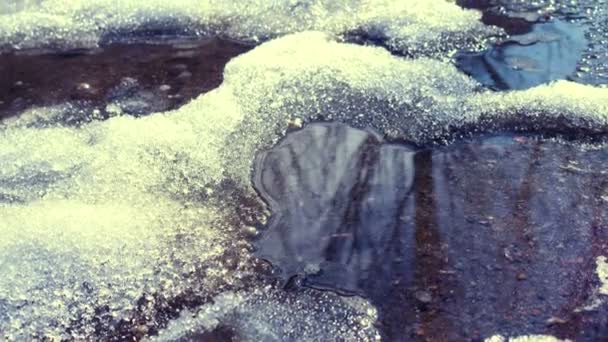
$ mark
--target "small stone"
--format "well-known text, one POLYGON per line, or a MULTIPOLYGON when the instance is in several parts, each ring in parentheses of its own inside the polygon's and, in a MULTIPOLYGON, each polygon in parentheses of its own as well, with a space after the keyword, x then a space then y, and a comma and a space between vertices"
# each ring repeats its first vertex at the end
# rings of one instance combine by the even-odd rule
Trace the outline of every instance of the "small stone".
POLYGON ((288 126, 293 129, 297 129, 302 128, 303 124, 303 120, 300 118, 295 118, 288 121, 288 126))
POLYGON ((188 71, 182 71, 177 77, 177 79, 183 80, 188 79, 192 76, 192 73, 188 71))
POLYGON ((430 303, 432 300, 432 296, 429 292, 420 290, 422 291, 417 291, 414 293, 414 297, 420 302, 426 304, 430 303))
POLYGON ((79 83, 77 88, 79 89, 77 90, 83 90, 87 91, 91 89, 91 85, 85 82, 81 83, 79 83))
POLYGON ((268 224, 268 220, 271 214, 269 212, 265 212, 258 217, 259 222, 263 225, 267 225, 268 224))
POLYGON ((553 316, 548 319, 547 318, 546 324, 548 325, 565 324, 569 321, 566 320, 558 317, 553 316))
POLYGON ((304 273, 308 275, 312 275, 316 274, 320 272, 321 268, 319 264, 309 263, 305 265, 304 269, 304 273))
POLYGON ((258 235, 258 231, 255 227, 251 226, 246 226, 242 229, 244 233, 253 237, 257 236, 258 235))
POLYGON ((590 68, 585 66, 582 66, 578 67, 578 69, 580 72, 587 73, 590 71, 590 68))
POLYGON ((159 86, 159 90, 165 92, 170 90, 171 88, 171 86, 166 84, 162 84, 164 85, 159 86))
POLYGON ((517 275, 517 280, 522 281, 527 279, 527 275, 524 273, 522 272, 517 275))
POLYGON ((514 259, 511 254, 510 250, 508 248, 504 248, 503 251, 505 258, 511 262, 515 261, 514 260, 514 259))
POLYGON ((126 76, 128 77, 123 77, 120 82, 122 86, 134 86, 138 85, 138 82, 136 78, 130 77, 126 76))

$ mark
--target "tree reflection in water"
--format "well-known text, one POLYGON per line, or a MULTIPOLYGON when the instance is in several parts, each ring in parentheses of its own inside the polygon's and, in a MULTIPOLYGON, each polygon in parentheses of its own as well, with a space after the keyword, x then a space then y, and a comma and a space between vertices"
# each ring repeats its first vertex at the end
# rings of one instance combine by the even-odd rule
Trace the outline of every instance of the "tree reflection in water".
POLYGON ((254 182, 261 195, 270 204, 273 215, 267 228, 256 242, 258 256, 269 261, 279 269, 285 282, 296 275, 304 286, 366 296, 379 308, 381 328, 390 340, 410 339, 457 340, 486 337, 498 333, 507 335, 554 333, 562 338, 606 336, 606 308, 592 313, 575 313, 575 309, 585 305, 598 281, 594 273, 594 261, 597 256, 608 254, 608 229, 598 229, 608 218, 605 202, 607 174, 601 170, 608 157, 606 149, 586 149, 577 144, 509 135, 486 137, 439 148, 416 151, 404 145, 385 144, 374 133, 335 123, 319 123, 290 134, 274 148, 258 155, 254 182), (556 327, 546 322, 555 315, 571 321, 571 325, 556 327))

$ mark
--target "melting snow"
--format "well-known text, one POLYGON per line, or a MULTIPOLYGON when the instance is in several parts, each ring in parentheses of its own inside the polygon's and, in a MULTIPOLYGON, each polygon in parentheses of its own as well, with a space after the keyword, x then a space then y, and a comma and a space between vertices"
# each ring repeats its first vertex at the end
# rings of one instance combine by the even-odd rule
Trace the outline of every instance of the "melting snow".
POLYGON ((602 295, 608 295, 608 265, 607 258, 604 256, 599 256, 596 260, 597 268, 596 266, 596 271, 599 279, 601 283, 601 285, 599 289, 599 293, 602 295))
MULTIPOLYGON (((362 127, 372 127, 389 137, 423 143, 447 137, 452 130, 472 125, 488 130, 487 121, 525 126, 531 117, 551 125, 607 131, 608 90, 563 81, 525 91, 498 94, 480 91, 478 85, 449 63, 427 58, 408 60, 396 57, 383 49, 342 43, 335 36, 362 28, 384 37, 392 48, 434 55, 447 40, 455 39, 449 50, 460 44, 458 37, 487 35, 489 31, 478 22, 479 14, 442 1, 287 1, 271 5, 266 1, 179 1, 46 1, 0 16, 0 42, 10 47, 24 48, 58 44, 69 46, 95 46, 105 35, 144 28, 148 23, 177 23, 179 27, 220 31, 237 38, 264 38, 312 29, 326 32, 300 32, 268 42, 228 63, 222 85, 179 109, 142 118, 118 117, 74 127, 63 127, 63 107, 33 109, 29 116, 3 123, 0 129, 0 264, 0 330, 6 340, 25 340, 35 338, 92 339, 98 329, 111 330, 121 319, 130 320, 136 311, 156 324, 154 313, 169 301, 187 292, 199 298, 216 298, 193 315, 192 322, 185 313, 175 325, 212 328, 227 320, 252 339, 288 333, 319 340, 328 335, 348 340, 377 338, 369 304, 354 305, 341 298, 304 294, 286 300, 278 291, 247 279, 255 274, 248 243, 239 234, 245 223, 238 221, 239 197, 225 191, 227 181, 243 196, 254 195, 249 178, 255 152, 276 142, 291 122, 305 122, 320 116, 362 127), (303 313, 295 321, 288 318, 293 309, 303 313), (43 113, 52 113, 54 120, 43 119, 43 113)), ((174 327, 165 332, 170 337, 185 331, 174 327)), ((598 273, 605 279, 605 268, 598 263, 598 273)))
POLYGON ((162 1, 141 1, 79 0, 73 1, 47 0, 7 10, 4 16, 0 13, 0 42, 16 48, 38 47, 48 45, 60 45, 70 47, 94 46, 105 37, 158 27, 188 34, 220 33, 235 38, 249 40, 260 40, 300 31, 317 30, 335 34, 343 34, 359 30, 370 36, 387 41, 387 45, 398 51, 414 53, 438 50, 451 50, 470 45, 473 37, 483 37, 495 34, 498 30, 486 27, 479 22, 480 13, 472 10, 465 10, 452 3, 441 0, 411 0, 406 2, 389 0, 333 0, 277 1, 255 0, 224 1, 210 0, 188 0, 176 2, 162 1))

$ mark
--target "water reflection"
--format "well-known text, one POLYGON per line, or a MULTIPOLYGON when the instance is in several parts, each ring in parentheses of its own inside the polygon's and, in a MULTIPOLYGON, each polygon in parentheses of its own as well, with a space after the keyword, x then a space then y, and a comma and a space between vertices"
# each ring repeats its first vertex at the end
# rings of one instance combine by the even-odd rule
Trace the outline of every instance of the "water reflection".
POLYGON ((508 40, 501 43, 482 53, 461 53, 456 58, 457 66, 485 85, 499 89, 524 89, 555 80, 564 79, 573 74, 587 44, 584 34, 585 30, 577 24, 557 20, 553 22, 534 24, 530 33, 513 36, 508 40))
MULTIPOLYGON (((440 233, 448 247, 448 257, 454 272, 450 277, 467 289, 450 310, 458 310, 458 322, 464 327, 463 334, 468 337, 478 331, 485 335, 492 330, 507 334, 530 333, 555 333, 563 337, 604 336, 607 332, 602 322, 591 320, 581 327, 573 323, 581 317, 573 312, 590 298, 595 279, 592 265, 595 257, 607 253, 608 232, 597 230, 597 222, 604 222, 608 215, 605 199, 606 189, 606 175, 602 170, 608 154, 605 150, 586 151, 579 146, 548 141, 538 141, 525 137, 496 137, 458 145, 434 152, 434 181, 440 227, 440 233), (547 323, 552 317, 561 319, 565 324, 551 325, 547 323), (598 329, 595 333, 589 327, 598 329)), ((607 314, 605 309, 595 317, 601 320, 607 314)))
POLYGON ((608 309, 604 306, 593 312, 575 312, 589 301, 597 282, 593 262, 598 255, 608 255, 608 206, 608 175, 603 166, 608 160, 606 149, 588 149, 576 144, 518 136, 487 137, 442 148, 413 152, 409 147, 383 144, 374 134, 337 124, 315 124, 290 135, 273 149, 259 155, 254 182, 262 196, 270 203, 274 216, 257 244, 258 254, 281 269, 284 280, 297 275, 305 286, 363 295, 371 300, 380 310, 381 327, 389 340, 457 340, 483 338, 497 333, 512 335, 548 333, 571 338, 598 338, 608 333, 604 320, 608 309), (546 323, 557 317, 560 324, 546 323))
POLYGON ((296 274, 308 274, 305 283, 312 287, 336 289, 342 292, 363 294, 371 292, 385 293, 393 278, 404 276, 392 274, 404 268, 398 266, 405 260, 411 260, 412 239, 401 231, 402 222, 408 220, 403 214, 412 208, 412 203, 409 195, 413 177, 413 153, 407 146, 385 145, 372 133, 337 124, 314 124, 304 130, 294 133, 275 148, 260 157, 256 184, 271 205, 275 215, 271 222, 272 228, 257 243, 261 256, 281 266, 286 277, 296 274), (379 279, 380 288, 370 285, 367 279, 379 279))

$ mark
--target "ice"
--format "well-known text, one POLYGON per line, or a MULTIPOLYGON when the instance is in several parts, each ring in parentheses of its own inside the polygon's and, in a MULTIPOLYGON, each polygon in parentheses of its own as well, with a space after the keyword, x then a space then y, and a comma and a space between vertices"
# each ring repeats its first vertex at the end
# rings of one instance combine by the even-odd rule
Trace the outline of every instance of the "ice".
POLYGON ((233 38, 256 41, 307 30, 317 30, 339 35, 358 31, 371 38, 386 41, 387 46, 404 53, 412 53, 453 50, 463 46, 472 47, 480 43, 487 36, 497 34, 497 30, 486 27, 479 22, 480 13, 470 10, 464 10, 452 3, 441 0, 411 0, 406 2, 387 0, 283 0, 279 1, 251 0, 228 1, 208 0, 202 1, 188 0, 176 2, 160 0, 144 1, 77 0, 68 2, 60 0, 48 0, 31 4, 23 3, 17 6, 4 5, 5 15, 0 14, 0 45, 19 49, 44 46, 87 47, 94 46, 103 40, 156 31, 172 32, 176 34, 190 34, 219 33, 233 38))

